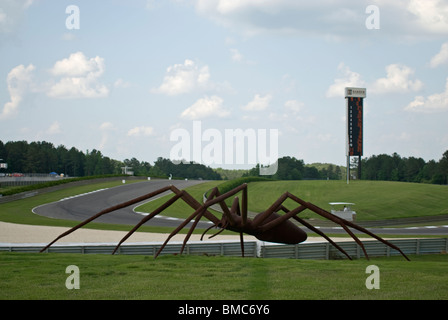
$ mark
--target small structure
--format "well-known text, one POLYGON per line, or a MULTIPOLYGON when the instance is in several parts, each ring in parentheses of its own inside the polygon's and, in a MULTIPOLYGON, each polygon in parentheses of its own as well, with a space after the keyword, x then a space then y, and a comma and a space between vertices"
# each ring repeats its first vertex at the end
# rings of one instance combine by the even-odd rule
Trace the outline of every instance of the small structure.
POLYGON ((351 206, 355 205, 354 203, 342 202, 331 202, 330 205, 332 206, 331 213, 339 217, 348 221, 354 221, 356 217, 356 212, 351 209, 351 206))

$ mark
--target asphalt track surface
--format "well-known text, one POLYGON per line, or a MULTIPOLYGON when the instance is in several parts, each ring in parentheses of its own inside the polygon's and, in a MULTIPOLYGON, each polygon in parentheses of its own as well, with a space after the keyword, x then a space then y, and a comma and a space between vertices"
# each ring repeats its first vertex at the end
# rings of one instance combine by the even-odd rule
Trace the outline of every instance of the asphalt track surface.
MULTIPOLYGON (((195 185, 203 181, 167 180, 151 180, 149 181, 137 182, 100 190, 67 198, 61 199, 55 202, 39 206, 33 209, 34 213, 39 215, 57 219, 83 221, 89 218, 103 210, 149 193, 169 185, 173 185, 180 189, 195 185)), ((135 212, 134 209, 140 205, 164 195, 173 194, 170 190, 152 198, 136 204, 105 214, 92 221, 112 224, 135 225, 141 221, 144 217, 143 215, 135 212)), ((183 220, 158 215, 144 224, 146 226, 171 227, 177 227, 183 220)), ((198 228, 208 228, 210 224, 202 221, 198 224, 198 228)), ((192 208, 191 213, 195 210, 192 208)), ((176 201, 183 201, 179 199, 176 201)))
MULTIPOLYGON (((203 181, 165 180, 151 180, 140 182, 132 183, 106 189, 94 191, 86 194, 78 195, 34 208, 33 212, 39 215, 59 219, 81 221, 85 220, 105 209, 138 197, 149 193, 169 185, 173 185, 181 189, 201 183, 203 181)), ((370 231, 376 234, 405 235, 413 236, 422 235, 433 235, 448 236, 448 225, 442 226, 433 226, 398 228, 366 228, 370 231)), ((114 224, 135 225, 143 219, 143 215, 136 213, 133 208, 151 200, 149 199, 142 202, 104 215, 97 218, 92 222, 97 222, 114 224)), ((169 227, 176 228, 183 220, 159 215, 143 224, 149 226, 169 227)), ((320 230, 325 233, 347 233, 340 227, 321 227, 320 230)), ((201 221, 196 228, 204 229, 209 227, 210 223, 201 221)), ((169 191, 151 199, 172 193, 169 191)), ((352 229, 356 233, 360 233, 353 229, 352 229)), ((304 227, 305 231, 309 230, 304 227)), ((191 226, 191 223, 186 226, 191 226)))

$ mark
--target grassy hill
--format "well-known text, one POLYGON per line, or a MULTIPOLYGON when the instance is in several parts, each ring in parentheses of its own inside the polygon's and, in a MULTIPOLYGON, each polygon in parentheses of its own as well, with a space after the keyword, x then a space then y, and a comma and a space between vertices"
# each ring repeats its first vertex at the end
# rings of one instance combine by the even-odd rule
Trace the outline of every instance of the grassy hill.
MULTIPOLYGON (((349 185, 344 181, 333 181, 290 181, 256 182, 249 184, 249 209, 258 212, 264 210, 271 204, 283 193, 287 191, 306 201, 311 202, 327 210, 331 209, 329 202, 352 202, 356 204, 353 209, 357 211, 357 221, 424 216, 422 215, 431 215, 448 214, 448 187, 437 185, 380 181, 351 181, 349 185)), ((291 201, 287 201, 288 207, 292 208, 296 205, 291 201)), ((306 211, 303 216, 317 216, 306 211)))
MULTIPOLYGON (((349 185, 344 181, 311 181, 302 180, 298 181, 274 181, 250 182, 248 186, 248 206, 250 211, 260 212, 265 210, 287 190, 305 201, 311 202, 327 210, 331 209, 329 202, 352 202, 356 204, 353 209, 357 211, 357 220, 362 221, 435 215, 448 214, 448 187, 438 185, 380 181, 351 181, 349 185)), ((219 183, 212 182, 192 187, 187 190, 200 200, 203 193, 219 183)), ((182 204, 177 204, 164 212, 165 215, 183 217, 182 210, 190 214, 192 210, 182 204)), ((169 198, 165 197, 146 204, 138 208, 139 211, 150 212, 169 198)), ((308 210, 300 214, 303 218, 320 218, 314 213, 308 210)), ((289 200, 284 204, 291 209, 297 205, 289 200)))

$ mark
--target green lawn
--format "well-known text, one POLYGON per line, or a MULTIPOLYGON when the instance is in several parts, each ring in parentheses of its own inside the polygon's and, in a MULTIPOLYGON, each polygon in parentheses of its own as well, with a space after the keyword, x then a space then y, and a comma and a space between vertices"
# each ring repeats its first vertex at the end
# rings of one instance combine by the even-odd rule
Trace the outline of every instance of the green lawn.
MULTIPOLYGON (((376 258, 369 261, 362 259, 351 261, 345 260, 315 261, 307 260, 244 258, 193 256, 162 256, 154 260, 151 256, 9 253, 0 253, 0 299, 220 299, 383 299, 448 299, 448 279, 446 275, 448 264, 448 255, 411 256, 411 262, 404 261, 402 257, 376 258), (80 272, 80 290, 69 290, 64 286, 68 275, 64 272, 68 265, 78 265, 80 272), (378 265, 380 272, 380 289, 367 290, 365 283, 367 278, 366 269, 367 265, 378 265)), ((393 212, 390 217, 420 215, 424 205, 426 214, 447 214, 447 188, 443 186, 362 181, 352 182, 348 187, 344 182, 332 181, 277 181, 273 182, 254 182, 249 184, 249 209, 256 211, 263 210, 287 190, 308 201, 313 202, 325 208, 328 201, 349 201, 357 203, 357 211, 367 215, 366 219, 384 218, 383 211, 393 212)), ((37 216, 31 212, 33 207, 69 196, 118 185, 122 182, 118 181, 70 188, 0 205, 0 221, 41 225, 72 226, 78 223, 37 216)), ((222 182, 214 181, 187 188, 200 201, 203 193, 222 182)), ((190 214, 193 210, 179 201, 166 214, 190 214)), ((85 227, 101 229, 129 230, 129 226, 90 223, 85 227)), ((142 227, 140 231, 153 232, 167 232, 173 229, 142 227)), ((162 198, 145 206, 149 210, 167 200, 162 198)))
MULTIPOLYGON (((327 210, 332 210, 328 202, 352 202, 356 204, 353 209, 357 211, 357 220, 362 221, 395 218, 414 217, 426 215, 433 215, 448 214, 448 187, 439 185, 376 181, 351 181, 349 185, 344 181, 302 181, 274 181, 252 182, 248 184, 248 206, 250 211, 261 212, 265 210, 287 190, 291 193, 306 201, 311 202, 327 210)), ((181 217, 185 217, 185 212, 193 212, 189 210, 185 210, 186 206, 179 204, 180 207, 174 206, 163 212, 165 215, 181 217)), ((216 182, 200 185, 187 189, 199 199, 206 190, 214 186, 216 182)), ((144 212, 150 212, 169 198, 165 197, 137 208, 144 212)), ((319 218, 317 215, 308 210, 300 214, 303 217, 319 218)), ((289 200, 284 203, 291 209, 297 205, 289 200)))
POLYGON ((355 299, 416 299, 421 300, 448 299, 448 278, 445 273, 448 268, 448 255, 411 256, 412 262, 405 261, 400 257, 376 258, 369 261, 362 259, 353 261, 343 260, 321 260, 267 259, 211 256, 162 256, 156 259, 151 256, 140 256, 77 254, 64 254, 0 253, 0 299, 166 299, 170 300, 199 299, 261 300, 266 299, 326 299, 350 300, 355 299), (65 268, 70 265, 76 265, 79 269, 79 277, 80 289, 67 289, 65 284, 68 276, 65 268), (368 265, 376 265, 379 269, 379 289, 366 289, 366 281, 370 274, 365 272, 368 265))
MULTIPOLYGON (((425 184, 371 181, 353 181, 348 185, 343 181, 266 181, 262 182, 252 182, 248 184, 249 211, 260 212, 266 209, 283 193, 288 191, 307 201, 314 203, 325 209, 330 210, 328 202, 335 201, 355 202, 358 221, 430 215, 448 214, 448 187, 444 186, 425 184)), ((121 184, 121 180, 111 182, 99 183, 69 188, 16 201, 0 204, 0 221, 28 224, 72 227, 78 222, 52 219, 33 214, 31 210, 36 206, 58 200, 70 196, 100 189, 118 186, 121 184)), ((183 219, 195 211, 182 201, 178 200, 161 214, 183 219)), ((200 202, 204 193, 214 187, 220 185, 224 181, 210 181, 190 187, 186 190, 200 202)), ((137 208, 137 211, 150 212, 172 197, 169 195, 150 202, 137 208)), ((89 228, 117 230, 129 230, 129 226, 104 224, 92 222, 85 226, 89 228)), ((144 226, 138 231, 157 232, 171 232, 170 228, 161 228, 144 226)), ((301 213, 301 217, 310 218, 321 218, 314 213, 308 210, 301 213)), ((296 204, 291 201, 286 201, 286 205, 292 209, 296 204)))

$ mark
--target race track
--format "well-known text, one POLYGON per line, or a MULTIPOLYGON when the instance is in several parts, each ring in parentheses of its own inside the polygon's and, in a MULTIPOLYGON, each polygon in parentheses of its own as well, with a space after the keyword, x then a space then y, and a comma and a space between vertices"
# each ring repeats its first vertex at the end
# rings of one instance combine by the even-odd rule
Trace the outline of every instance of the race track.
MULTIPOLYGON (((147 181, 132 183, 68 198, 34 208, 33 212, 39 215, 59 219, 80 221, 84 221, 102 210, 152 192, 168 185, 173 185, 180 189, 201 183, 203 181, 163 180, 152 180, 147 181)), ((448 225, 441 226, 435 226, 400 228, 367 228, 375 234, 405 235, 413 236, 422 235, 433 235, 448 236, 448 225)), ((95 222, 130 225, 136 225, 143 217, 142 215, 134 212, 134 208, 142 204, 142 202, 104 215, 93 221, 95 222)), ((178 219, 159 215, 143 224, 149 226, 169 227, 176 228, 182 221, 178 219)), ((320 230, 325 233, 347 233, 340 227, 321 227, 320 230)), ((210 226, 210 223, 201 221, 197 227, 204 229, 210 226)), ((357 230, 351 230, 355 233, 359 233, 357 230)), ((310 231, 304 227, 304 231, 310 231)), ((167 192, 162 195, 171 193, 167 192)))
MULTIPOLYGON (((137 182, 100 190, 59 200, 59 201, 39 206, 33 209, 34 213, 39 215, 57 219, 83 221, 105 209, 149 193, 169 185, 174 185, 180 190, 203 182, 201 181, 167 180, 151 180, 149 181, 137 182)), ((131 206, 111 212, 97 218, 94 222, 130 225, 136 225, 144 216, 133 211, 134 208, 150 200, 145 200, 144 202, 135 204, 131 206)), ((179 225, 182 220, 166 217, 159 215, 145 223, 144 225, 164 227, 175 227, 179 225)), ((198 228, 207 228, 211 224, 204 222, 198 223, 198 228)), ((154 199, 163 195, 170 194, 169 191, 153 198, 154 199)), ((191 214, 195 211, 192 209, 191 214)))

